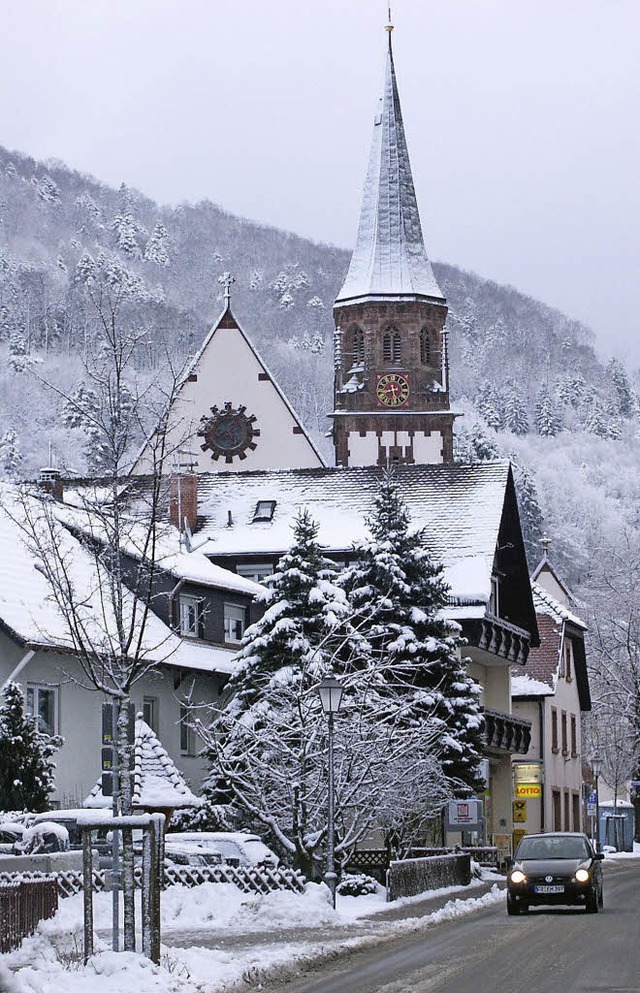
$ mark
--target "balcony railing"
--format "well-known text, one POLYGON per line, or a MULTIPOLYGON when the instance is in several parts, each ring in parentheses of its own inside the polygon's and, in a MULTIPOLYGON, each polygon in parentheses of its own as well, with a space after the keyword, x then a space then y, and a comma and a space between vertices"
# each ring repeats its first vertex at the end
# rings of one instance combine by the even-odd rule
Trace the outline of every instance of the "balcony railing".
POLYGON ((487 614, 483 619, 471 621, 463 621, 463 632, 469 643, 514 664, 525 665, 529 654, 531 636, 529 632, 512 624, 494 615, 487 614))
POLYGON ((531 740, 531 722, 518 717, 488 708, 484 708, 485 745, 487 749, 511 753, 527 754, 531 740))

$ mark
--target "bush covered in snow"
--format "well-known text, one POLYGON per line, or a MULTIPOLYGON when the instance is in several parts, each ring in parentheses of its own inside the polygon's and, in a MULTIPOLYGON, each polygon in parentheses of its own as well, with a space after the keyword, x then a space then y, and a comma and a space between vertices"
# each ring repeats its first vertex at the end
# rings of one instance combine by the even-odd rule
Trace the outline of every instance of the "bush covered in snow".
POLYGON ((352 896, 356 897, 374 894, 378 893, 379 885, 375 879, 365 874, 344 874, 337 887, 337 892, 343 896, 352 896))

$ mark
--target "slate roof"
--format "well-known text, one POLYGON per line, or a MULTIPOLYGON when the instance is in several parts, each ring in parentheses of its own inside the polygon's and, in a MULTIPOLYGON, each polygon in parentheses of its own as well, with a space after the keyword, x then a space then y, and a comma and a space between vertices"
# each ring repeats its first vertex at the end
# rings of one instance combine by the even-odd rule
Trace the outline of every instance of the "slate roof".
MULTIPOLYGON (((378 467, 355 467, 243 473, 202 473, 198 478, 198 505, 200 525, 195 539, 205 554, 218 558, 246 556, 256 562, 262 556, 281 554, 291 545, 293 520, 299 508, 306 507, 319 525, 319 541, 333 552, 349 553, 354 543, 368 535, 365 520, 371 512, 382 474, 378 467), (272 520, 252 523, 257 503, 263 499, 277 502, 272 520)), ((445 576, 456 602, 466 604, 487 604, 491 591, 491 576, 510 469, 508 461, 463 466, 458 464, 399 466, 394 473, 410 512, 412 528, 424 529, 425 545, 445 567, 445 576)))
MULTIPOLYGON (((201 805, 202 801, 193 794, 157 736, 145 721, 138 717, 135 724, 133 808, 139 810, 176 809, 201 805)), ((100 778, 83 805, 87 807, 103 807, 111 804, 112 799, 103 797, 100 778)))
POLYGON ((336 306, 382 298, 424 298, 444 304, 445 300, 436 280, 425 249, 405 134, 389 32, 389 42, 386 56, 383 95, 375 118, 368 169, 364 187, 357 241, 346 278, 336 300, 336 306))

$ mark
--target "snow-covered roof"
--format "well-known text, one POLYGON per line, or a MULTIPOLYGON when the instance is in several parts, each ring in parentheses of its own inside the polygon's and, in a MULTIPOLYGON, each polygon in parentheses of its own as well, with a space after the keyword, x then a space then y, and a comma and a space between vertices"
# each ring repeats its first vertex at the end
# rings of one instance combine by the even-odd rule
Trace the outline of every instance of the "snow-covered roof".
POLYGON ((526 674, 519 673, 514 675, 512 672, 511 679, 511 693, 512 697, 527 696, 551 696, 554 692, 554 687, 543 681, 526 674))
MULTIPOLYGON (((108 653, 109 642, 117 643, 116 623, 108 599, 104 594, 104 580, 97 575, 96 560, 59 519, 59 507, 49 502, 43 504, 38 498, 23 494, 9 484, 3 484, 0 488, 0 559, 4 564, 0 572, 0 623, 19 643, 34 648, 74 652, 74 642, 67 623, 57 606, 37 552, 25 542, 26 536, 20 525, 28 513, 33 527, 40 530, 46 545, 48 525, 42 514, 53 514, 57 562, 63 559, 69 581, 78 592, 77 605, 78 616, 82 618, 83 637, 97 649, 108 653)), ((146 623, 141 656, 150 663, 156 662, 209 672, 230 673, 234 650, 209 646, 177 636, 158 616, 150 612, 146 623)), ((215 576, 222 573, 230 577, 231 588, 250 592, 261 590, 259 586, 214 565, 200 554, 202 571, 215 576)), ((134 610, 140 613, 133 594, 126 592, 124 612, 131 617, 134 610)), ((174 558, 182 557, 176 552, 174 558)))
POLYGON ((566 621, 583 630, 587 630, 587 624, 535 581, 532 581, 532 588, 536 612, 540 614, 548 614, 560 621, 566 621))
MULTIPOLYGON (((202 801, 189 789, 184 778, 153 731, 145 721, 138 717, 135 727, 133 794, 133 809, 176 809, 201 805, 202 801)), ((99 808, 111 804, 111 798, 103 797, 100 778, 85 801, 85 807, 99 808)))
MULTIPOLYGON (((366 518, 372 511, 382 473, 377 467, 250 472, 199 475, 198 510, 202 524, 195 538, 204 553, 216 557, 252 557, 280 555, 291 546, 293 520, 300 508, 306 507, 319 526, 319 541, 330 551, 349 553, 354 543, 368 536, 366 518), (260 500, 275 500, 274 516, 268 521, 253 522, 255 507, 260 500)), ((455 605, 487 604, 491 591, 491 577, 509 473, 509 463, 501 461, 465 466, 452 464, 397 467, 394 474, 410 512, 412 528, 424 530, 425 544, 445 569, 445 576, 455 605)))
POLYGON ((412 176, 395 74, 390 34, 386 58, 383 94, 375 120, 368 169, 364 187, 357 241, 346 278, 336 300, 336 306, 372 299, 406 297, 413 299, 417 297, 444 303, 444 297, 437 283, 425 249, 416 196, 412 176))

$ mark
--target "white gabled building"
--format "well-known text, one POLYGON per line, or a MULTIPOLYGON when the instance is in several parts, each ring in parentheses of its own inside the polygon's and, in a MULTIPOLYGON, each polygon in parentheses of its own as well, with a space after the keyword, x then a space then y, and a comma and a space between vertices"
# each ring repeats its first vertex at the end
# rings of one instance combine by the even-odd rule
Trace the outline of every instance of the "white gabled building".
MULTIPOLYGON (((196 472, 213 472, 239 468, 251 470, 297 467, 322 467, 325 463, 306 430, 257 351, 232 314, 228 295, 223 312, 212 328, 185 375, 168 415, 164 447, 179 463, 191 463, 196 472)), ((133 473, 143 474, 152 470, 149 446, 145 446, 137 460, 133 473)))

